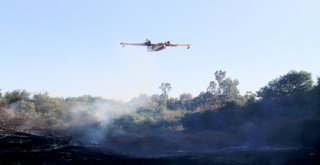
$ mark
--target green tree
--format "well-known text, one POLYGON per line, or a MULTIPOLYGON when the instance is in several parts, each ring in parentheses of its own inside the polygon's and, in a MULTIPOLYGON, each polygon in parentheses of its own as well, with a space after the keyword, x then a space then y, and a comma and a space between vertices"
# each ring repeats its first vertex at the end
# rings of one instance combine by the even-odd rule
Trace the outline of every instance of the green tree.
POLYGON ((181 105, 178 99, 174 98, 171 98, 167 100, 167 104, 166 105, 167 109, 174 110, 176 110, 181 107, 181 105))
POLYGON ((171 89, 171 84, 169 83, 161 83, 161 84, 159 88, 162 92, 163 95, 168 95, 168 91, 169 93, 171 89))
POLYGON ((1 90, 0 88, 0 111, 1 109, 1 108, 5 106, 6 103, 2 95, 1 90))
POLYGON ((179 99, 180 105, 181 103, 181 108, 190 110, 191 109, 192 101, 193 98, 191 94, 189 93, 184 93, 180 95, 179 99))
POLYGON ((235 79, 235 80, 230 79, 232 78, 226 78, 226 72, 220 70, 215 72, 215 76, 218 83, 219 88, 217 90, 221 100, 223 103, 235 101, 241 96, 237 87, 239 85, 239 81, 235 79))
POLYGON ((44 119, 44 123, 46 123, 46 127, 51 128, 55 128, 62 125, 63 124, 62 119, 63 119, 62 116, 67 114, 69 108, 67 104, 63 98, 55 97, 49 97, 48 93, 46 91, 45 93, 35 94, 33 97, 33 98, 35 105, 35 109, 38 114, 44 119))
POLYGON ((30 100, 31 101, 27 101, 23 100, 18 102, 16 108, 15 106, 15 111, 28 116, 32 117, 36 116, 35 106, 34 102, 30 100))
POLYGON ((220 90, 219 92, 217 88, 217 83, 215 81, 211 81, 209 84, 208 89, 207 87, 207 92, 210 92, 211 94, 216 96, 219 95, 220 90))
POLYGON ((281 76, 280 77, 269 82, 268 85, 260 89, 257 93, 258 96, 264 99, 273 99, 271 100, 278 99, 288 96, 292 96, 302 94, 312 89, 313 85, 313 83, 311 73, 304 71, 296 72, 298 71, 291 71, 285 75, 281 76))
POLYGON ((88 95, 82 95, 84 96, 76 97, 69 97, 64 100, 67 105, 68 103, 68 106, 81 105, 85 106, 89 105, 93 105, 95 103, 99 102, 103 102, 106 101, 102 98, 100 97, 95 97, 88 95))
POLYGON ((193 108, 199 110, 197 111, 202 111, 212 109, 218 109, 228 104, 232 103, 236 105, 244 105, 245 100, 246 99, 241 96, 237 87, 239 85, 239 81, 235 79, 234 80, 230 78, 226 77, 226 72, 220 70, 215 72, 215 80, 210 82, 206 92, 201 92, 198 96, 193 99, 192 104, 193 108))
MULTIPOLYGON (((26 115, 32 117, 34 117, 36 114, 35 109, 35 105, 32 99, 30 99, 30 93, 25 90, 15 90, 11 92, 6 92, 4 96, 4 101, 7 105, 8 103, 12 109, 14 109, 15 112, 20 114, 22 115, 26 115)), ((0 105, 2 99, 0 97, 0 105)))
POLYGON ((171 84, 169 83, 161 83, 160 87, 159 88, 162 92, 162 94, 160 95, 162 102, 162 103, 165 107, 168 100, 169 96, 168 97, 168 92, 172 91, 171 90, 171 84))
POLYGON ((255 102, 256 101, 256 97, 257 97, 256 93, 254 93, 249 91, 248 90, 244 96, 245 99, 247 104, 250 104, 255 102))
POLYGON ((29 100, 30 93, 29 93, 25 90, 15 90, 11 92, 6 92, 4 96, 5 99, 8 104, 11 104, 15 102, 23 100, 25 101, 29 101, 30 99, 29 100))
POLYGON ((218 108, 224 105, 229 102, 240 103, 240 99, 242 103, 243 101, 237 87, 239 85, 239 81, 235 79, 236 80, 232 80, 231 78, 226 77, 226 72, 220 70, 215 72, 215 81, 211 81, 208 88, 207 87, 207 92, 211 94, 212 95, 206 94, 207 97, 205 97, 211 104, 214 108, 218 108), (210 96, 209 98, 208 100, 208 96, 210 96))
POLYGON ((314 87, 319 90, 320 90, 320 77, 318 77, 317 80, 317 85, 314 87))
POLYGON ((35 103, 36 111, 40 113, 54 113, 59 116, 68 110, 68 107, 64 99, 63 98, 55 97, 49 97, 48 93, 43 93, 45 94, 37 94, 33 96, 34 101, 35 103))
POLYGON ((193 98, 192 103, 192 109, 196 110, 197 111, 205 111, 213 108, 214 109, 215 109, 221 106, 220 105, 218 102, 218 105, 216 99, 218 98, 216 97, 211 93, 209 92, 201 92, 197 97, 193 98))

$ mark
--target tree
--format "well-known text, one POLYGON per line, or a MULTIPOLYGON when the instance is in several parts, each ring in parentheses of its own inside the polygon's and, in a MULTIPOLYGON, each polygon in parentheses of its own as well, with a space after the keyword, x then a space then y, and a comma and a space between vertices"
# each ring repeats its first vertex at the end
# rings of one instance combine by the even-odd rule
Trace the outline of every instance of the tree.
MULTIPOLYGON (((35 105, 32 99, 30 99, 30 93, 25 90, 15 90, 11 92, 6 92, 4 96, 4 101, 7 105, 8 103, 12 109, 17 113, 33 117, 36 115, 35 109, 35 105)), ((2 100, 2 99, 0 96, 0 105, 2 100)))
POLYGON ((16 106, 15 108, 15 112, 18 112, 25 115, 32 117, 36 116, 35 106, 34 102, 30 100, 31 101, 27 101, 24 100, 20 101, 19 101, 16 106))
POLYGON ((181 103, 181 108, 190 110, 191 109, 192 101, 193 98, 191 94, 187 93, 184 93, 180 95, 179 99, 180 105, 181 103))
POLYGON ((176 110, 181 107, 181 105, 178 99, 174 98, 171 98, 167 100, 167 104, 166 105, 167 109, 172 110, 176 110))
POLYGON ((256 93, 253 93, 249 91, 248 90, 244 96, 245 100, 246 100, 246 104, 250 104, 255 102, 256 101, 256 97, 257 97, 256 93))
POLYGON ((29 93, 25 90, 15 90, 11 92, 6 92, 4 96, 5 99, 8 104, 11 104, 15 102, 23 100, 26 101, 30 100, 29 98, 30 94, 31 93, 29 93))
POLYGON ((169 83, 161 83, 160 87, 159 88, 162 92, 162 94, 160 95, 163 105, 166 106, 167 101, 169 97, 168 95, 168 91, 169 93, 171 89, 171 84, 169 83))
POLYGON ((318 77, 317 80, 317 86, 319 89, 320 85, 320 77, 318 77))
POLYGON ((193 108, 199 109, 198 110, 200 111, 212 109, 218 109, 227 104, 234 103, 232 104, 239 105, 244 105, 245 99, 241 96, 237 87, 239 85, 239 81, 235 79, 233 81, 231 78, 227 78, 226 76, 226 72, 220 70, 215 72, 215 81, 210 82, 206 92, 201 92, 198 96, 193 99, 193 104, 192 102, 193 108))
POLYGON ((43 93, 45 94, 37 94, 33 96, 34 102, 35 102, 36 112, 43 113, 43 114, 48 113, 53 113, 58 116, 67 111, 68 107, 64 99, 63 98, 55 97, 49 97, 48 93, 43 93))
MULTIPOLYGON (((211 81, 208 88, 207 89, 207 93, 208 91, 211 95, 211 97, 210 99, 206 98, 208 100, 210 100, 212 106, 218 108, 229 102, 239 102, 239 100, 241 97, 239 91, 237 87, 239 85, 239 81, 235 79, 235 80, 226 77, 226 72, 220 70, 215 72, 215 80, 217 81, 211 81)), ((209 96, 209 94, 206 94, 206 96, 209 96)))
POLYGON ((0 106, 4 104, 3 95, 2 97, 1 88, 0 90, 0 106))
POLYGON ((209 84, 208 89, 207 87, 207 92, 209 92, 214 95, 219 95, 219 92, 217 88, 217 83, 215 81, 211 81, 209 84))
POLYGON ((161 89, 163 95, 168 95, 168 91, 169 93, 171 89, 171 84, 169 83, 161 83, 160 87, 158 88, 161 89))
POLYGON ((239 90, 238 90, 237 86, 239 85, 239 81, 235 79, 235 80, 230 79, 232 78, 226 78, 226 72, 220 70, 215 72, 215 76, 218 83, 219 88, 218 89, 218 94, 220 95, 222 103, 236 101, 240 96, 239 90))
POLYGON ((274 100, 282 98, 282 97, 293 96, 297 95, 302 94, 312 89, 313 85, 312 77, 310 73, 303 71, 298 72, 296 71, 291 71, 285 75, 281 76, 280 77, 269 82, 268 85, 260 89, 257 93, 258 96, 263 98, 264 99, 269 99, 274 100))
POLYGON ((193 98, 192 103, 192 107, 194 110, 201 111, 205 111, 213 108, 214 109, 220 107, 220 104, 216 104, 216 98, 212 93, 208 92, 201 92, 197 97, 193 98))

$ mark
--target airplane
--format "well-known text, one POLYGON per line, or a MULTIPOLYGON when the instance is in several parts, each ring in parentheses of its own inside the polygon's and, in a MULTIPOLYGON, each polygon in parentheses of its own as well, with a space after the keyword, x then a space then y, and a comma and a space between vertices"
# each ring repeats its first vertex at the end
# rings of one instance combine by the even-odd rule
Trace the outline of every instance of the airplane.
POLYGON ((188 50, 191 46, 191 44, 173 44, 169 41, 162 43, 151 43, 151 41, 147 39, 146 38, 146 42, 142 43, 130 43, 122 42, 119 44, 123 46, 121 47, 125 47, 126 45, 139 46, 147 46, 148 51, 159 51, 165 49, 167 47, 172 47, 183 46, 187 46, 187 48, 188 50))

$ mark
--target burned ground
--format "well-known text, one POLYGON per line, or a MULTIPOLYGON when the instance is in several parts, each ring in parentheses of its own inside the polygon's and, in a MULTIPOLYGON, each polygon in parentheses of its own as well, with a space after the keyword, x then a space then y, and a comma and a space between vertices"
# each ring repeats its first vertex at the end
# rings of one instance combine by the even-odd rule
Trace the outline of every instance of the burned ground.
POLYGON ((141 164, 193 164, 223 164, 227 165, 232 164, 317 164, 320 160, 320 155, 319 150, 315 148, 295 149, 277 149, 267 148, 256 150, 245 149, 221 150, 213 152, 193 153, 186 153, 180 152, 159 156, 136 156, 128 155, 109 149, 105 146, 90 144, 82 144, 66 137, 60 137, 37 135, 14 131, 8 132, 1 130, 0 137, 0 164, 141 164))

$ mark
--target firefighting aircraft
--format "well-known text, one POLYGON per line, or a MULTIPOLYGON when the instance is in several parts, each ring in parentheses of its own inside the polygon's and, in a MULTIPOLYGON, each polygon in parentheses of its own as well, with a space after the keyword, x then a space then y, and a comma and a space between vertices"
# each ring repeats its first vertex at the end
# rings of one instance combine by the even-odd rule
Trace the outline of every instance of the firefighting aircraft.
POLYGON ((122 42, 119 44, 123 46, 123 47, 127 45, 138 46, 147 46, 148 51, 159 51, 165 49, 167 47, 173 47, 182 46, 186 46, 188 50, 191 46, 191 44, 173 44, 169 41, 162 43, 151 43, 151 41, 147 39, 146 38, 146 42, 142 43, 130 43, 122 42))

